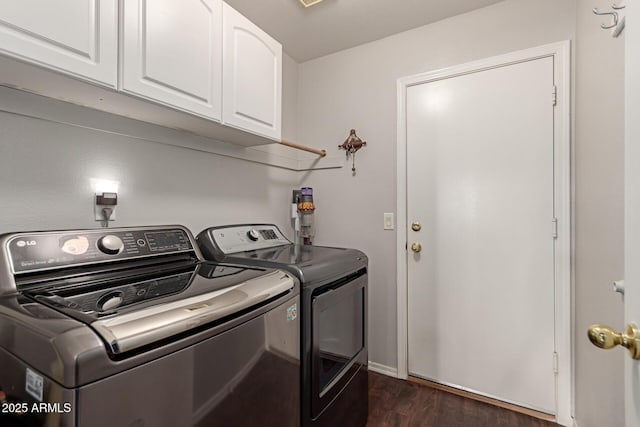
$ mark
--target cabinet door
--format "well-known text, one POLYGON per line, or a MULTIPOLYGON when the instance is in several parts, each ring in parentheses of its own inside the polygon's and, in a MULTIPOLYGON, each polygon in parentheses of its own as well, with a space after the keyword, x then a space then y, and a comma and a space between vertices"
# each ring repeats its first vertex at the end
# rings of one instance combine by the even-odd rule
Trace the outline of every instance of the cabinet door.
POLYGON ((282 64, 282 46, 258 27, 225 3, 223 7, 223 58, 224 76, 223 99, 223 120, 224 124, 268 137, 275 140, 281 140, 281 98, 282 64))
POLYGON ((0 52, 5 55, 108 86, 115 87, 117 79, 117 0, 62 0, 58 1, 42 0, 1 0, 0 5, 0 52))
POLYGON ((124 10, 121 90, 208 118, 220 121, 221 115, 221 73, 222 41, 221 37, 222 11, 222 0, 128 0, 122 3, 124 10))

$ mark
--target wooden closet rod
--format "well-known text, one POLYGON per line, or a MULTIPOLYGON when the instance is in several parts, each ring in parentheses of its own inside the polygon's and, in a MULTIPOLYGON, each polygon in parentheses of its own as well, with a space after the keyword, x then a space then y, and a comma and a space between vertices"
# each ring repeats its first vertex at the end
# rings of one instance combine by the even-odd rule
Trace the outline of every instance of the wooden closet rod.
POLYGON ((292 142, 283 140, 278 143, 286 146, 296 149, 309 152, 316 154, 321 157, 325 157, 326 155, 326 150, 321 150, 313 148, 292 142))

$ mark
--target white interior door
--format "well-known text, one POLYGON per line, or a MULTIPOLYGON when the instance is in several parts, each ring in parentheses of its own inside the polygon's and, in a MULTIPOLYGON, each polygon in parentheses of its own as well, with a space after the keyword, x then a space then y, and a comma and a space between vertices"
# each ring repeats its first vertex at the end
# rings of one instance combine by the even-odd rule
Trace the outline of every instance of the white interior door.
MULTIPOLYGON (((625 187, 625 320, 627 324, 632 322, 640 326, 640 180, 640 123, 638 119, 640 115, 640 56, 637 51, 640 46, 640 29, 637 25, 640 15, 638 2, 628 2, 626 10, 625 50, 625 187)), ((640 426, 640 362, 626 357, 625 368, 625 399, 626 427, 640 426)))
POLYGON ((406 96, 407 132, 408 308, 408 371, 413 375, 549 413, 556 413, 556 396, 554 362, 554 104, 552 98, 554 84, 553 57, 545 57, 420 84, 408 88, 406 96), (421 252, 412 252, 412 243, 422 244, 421 252), (420 222, 420 232, 412 229, 412 222, 420 222))

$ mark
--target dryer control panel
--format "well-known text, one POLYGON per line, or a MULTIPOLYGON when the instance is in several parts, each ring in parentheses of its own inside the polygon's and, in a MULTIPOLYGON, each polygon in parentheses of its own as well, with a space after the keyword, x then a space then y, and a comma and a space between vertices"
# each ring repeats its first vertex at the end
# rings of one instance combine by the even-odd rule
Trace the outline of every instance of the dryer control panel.
POLYGON ((293 244, 293 243, 286 238, 276 225, 272 224, 244 224, 242 225, 233 225, 229 226, 213 227, 207 230, 208 237, 215 245, 217 250, 226 255, 229 254, 293 244))

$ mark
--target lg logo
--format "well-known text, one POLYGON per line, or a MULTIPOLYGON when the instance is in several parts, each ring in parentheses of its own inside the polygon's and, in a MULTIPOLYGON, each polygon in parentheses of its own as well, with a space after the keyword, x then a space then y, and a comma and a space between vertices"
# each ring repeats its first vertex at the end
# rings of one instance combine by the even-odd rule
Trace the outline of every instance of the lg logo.
POLYGON ((23 241, 21 240, 16 242, 16 245, 21 248, 27 246, 34 246, 37 244, 35 240, 27 241, 23 241))

